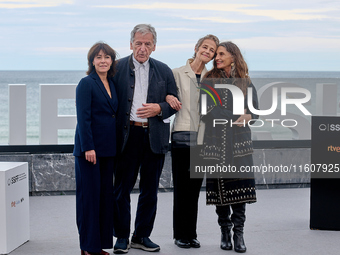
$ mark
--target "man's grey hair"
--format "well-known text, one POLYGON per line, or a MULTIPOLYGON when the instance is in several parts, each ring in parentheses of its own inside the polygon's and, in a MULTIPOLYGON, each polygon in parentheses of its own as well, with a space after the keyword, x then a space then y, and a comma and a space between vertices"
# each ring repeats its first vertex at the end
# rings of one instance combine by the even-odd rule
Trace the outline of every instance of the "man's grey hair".
POLYGON ((142 34, 143 35, 148 34, 146 33, 151 33, 153 36, 153 44, 156 45, 157 39, 157 34, 154 27, 149 24, 139 24, 134 27, 135 28, 131 31, 131 35, 130 42, 133 43, 135 34, 138 32, 142 34))

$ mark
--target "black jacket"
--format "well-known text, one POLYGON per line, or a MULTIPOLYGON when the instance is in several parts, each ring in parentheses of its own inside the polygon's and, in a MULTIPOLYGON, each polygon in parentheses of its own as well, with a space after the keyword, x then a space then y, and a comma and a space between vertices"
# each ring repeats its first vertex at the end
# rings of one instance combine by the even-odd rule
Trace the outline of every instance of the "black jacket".
MULTIPOLYGON (((149 127, 149 137, 151 150, 155 153, 160 154, 167 153, 169 144, 170 124, 168 123, 164 123, 163 120, 174 114, 176 110, 172 109, 165 99, 167 95, 173 95, 177 97, 177 91, 175 81, 171 69, 166 64, 151 58, 149 60, 150 65, 149 78, 149 83, 147 99, 147 103, 157 103, 160 105, 162 112, 162 116, 156 116, 148 119, 149 127)), ((117 71, 113 79, 114 85, 115 83, 119 104, 117 114, 117 151, 121 153, 124 149, 129 135, 130 123, 130 115, 135 86, 135 76, 132 55, 121 59, 120 59, 116 65, 117 71)))

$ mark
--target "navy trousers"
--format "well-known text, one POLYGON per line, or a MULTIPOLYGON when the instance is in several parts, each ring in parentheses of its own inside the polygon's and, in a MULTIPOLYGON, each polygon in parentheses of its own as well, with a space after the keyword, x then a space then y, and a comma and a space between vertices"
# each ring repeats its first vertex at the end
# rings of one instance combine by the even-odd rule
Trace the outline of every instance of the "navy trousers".
POLYGON ((76 215, 81 249, 90 252, 99 252, 103 249, 109 249, 113 247, 113 230, 113 221, 112 217, 113 211, 113 181, 114 157, 97 157, 97 164, 95 165, 89 162, 83 157, 75 157, 76 189, 76 215))
POLYGON ((114 236, 118 238, 129 238, 130 232, 131 217, 130 194, 135 184, 139 171, 140 177, 139 187, 140 191, 136 215, 134 235, 138 237, 149 237, 152 231, 156 214, 157 204, 157 195, 160 177, 164 162, 165 154, 156 154, 151 151, 149 139, 148 128, 136 126, 131 126, 127 143, 123 153, 117 157, 117 162, 114 173, 115 178, 114 185, 114 236))

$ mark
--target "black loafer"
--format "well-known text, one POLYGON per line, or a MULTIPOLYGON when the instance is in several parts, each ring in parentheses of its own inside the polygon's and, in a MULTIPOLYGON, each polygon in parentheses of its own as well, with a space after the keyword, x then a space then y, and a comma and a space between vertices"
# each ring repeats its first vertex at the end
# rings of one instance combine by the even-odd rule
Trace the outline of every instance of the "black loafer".
POLYGON ((178 247, 183 248, 190 248, 191 246, 191 244, 188 240, 184 239, 175 239, 175 242, 174 242, 178 247))
POLYGON ((189 239, 190 247, 195 248, 200 248, 200 242, 196 239, 191 239, 190 241, 189 239))

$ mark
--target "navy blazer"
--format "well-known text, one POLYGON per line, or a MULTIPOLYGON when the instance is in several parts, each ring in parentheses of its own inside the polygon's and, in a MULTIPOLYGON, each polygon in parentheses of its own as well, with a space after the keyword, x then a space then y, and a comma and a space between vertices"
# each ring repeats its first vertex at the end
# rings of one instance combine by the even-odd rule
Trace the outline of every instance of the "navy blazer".
POLYGON ((109 83, 112 99, 108 94, 102 82, 97 73, 94 71, 89 75, 81 79, 76 89, 76 101, 77 123, 73 156, 84 156, 86 151, 95 150, 96 156, 101 157, 115 156, 116 152, 116 113, 118 105, 118 101, 114 85, 111 79, 109 79, 109 83))
MULTIPOLYGON (((169 143, 170 125, 169 123, 165 123, 162 121, 177 112, 165 101, 166 95, 173 95, 177 97, 177 89, 172 70, 165 64, 149 57, 150 68, 149 73, 149 84, 147 98, 147 103, 157 103, 160 105, 162 112, 162 116, 156 116, 148 118, 150 147, 153 152, 157 154, 165 154, 168 150, 169 143)), ((135 77, 132 55, 131 55, 117 61, 116 69, 117 69, 116 75, 113 78, 119 100, 119 105, 117 113, 117 145, 118 151, 122 152, 124 149, 129 135, 130 125, 130 115, 134 93, 135 77)))

